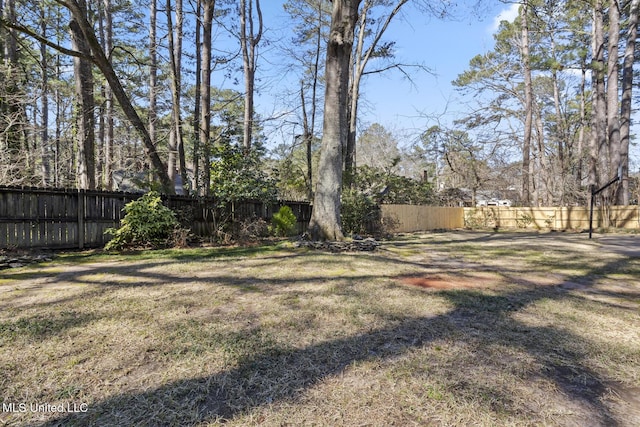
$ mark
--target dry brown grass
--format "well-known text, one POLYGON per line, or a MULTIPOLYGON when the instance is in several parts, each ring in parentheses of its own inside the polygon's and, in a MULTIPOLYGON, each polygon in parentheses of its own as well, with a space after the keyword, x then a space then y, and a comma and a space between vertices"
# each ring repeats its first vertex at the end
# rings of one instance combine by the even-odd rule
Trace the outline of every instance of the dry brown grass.
POLYGON ((640 261, 582 235, 451 233, 402 236, 373 253, 329 253, 294 249, 288 244, 261 248, 165 251, 124 256, 66 256, 53 263, 0 272, 0 390, 3 403, 0 425, 96 425, 100 426, 159 425, 374 425, 482 425, 604 425, 640 426, 640 261), (58 405, 81 412, 52 412, 58 405), (32 411, 31 404, 49 405, 32 411))

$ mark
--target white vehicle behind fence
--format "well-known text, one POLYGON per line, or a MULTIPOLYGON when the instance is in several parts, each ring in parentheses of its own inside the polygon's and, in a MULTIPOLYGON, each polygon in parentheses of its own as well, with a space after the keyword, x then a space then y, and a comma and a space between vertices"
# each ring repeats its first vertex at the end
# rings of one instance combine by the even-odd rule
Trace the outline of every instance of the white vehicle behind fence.
POLYGON ((510 207, 512 204, 511 200, 505 199, 500 200, 496 199, 492 199, 488 200, 478 200, 476 204, 477 207, 497 206, 501 206, 510 207))

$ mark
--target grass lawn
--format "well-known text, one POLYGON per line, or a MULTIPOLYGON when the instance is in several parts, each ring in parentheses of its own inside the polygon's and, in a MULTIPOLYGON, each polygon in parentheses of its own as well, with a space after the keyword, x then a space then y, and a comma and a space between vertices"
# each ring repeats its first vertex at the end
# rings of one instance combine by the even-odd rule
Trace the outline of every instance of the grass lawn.
POLYGON ((400 236, 371 253, 332 253, 296 248, 288 242, 263 247, 168 250, 125 255, 90 253, 64 253, 50 263, 0 271, 0 426, 90 425, 95 426, 234 425, 401 426, 510 426, 640 426, 640 259, 598 239, 588 240, 586 234, 550 234, 455 232, 400 236))

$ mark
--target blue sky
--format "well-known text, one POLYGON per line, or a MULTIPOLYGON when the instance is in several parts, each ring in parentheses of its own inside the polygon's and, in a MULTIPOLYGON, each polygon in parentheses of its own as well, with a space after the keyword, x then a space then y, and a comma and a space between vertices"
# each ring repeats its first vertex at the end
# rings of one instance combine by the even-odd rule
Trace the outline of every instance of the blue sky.
MULTIPOLYGON (((496 0, 484 1, 482 12, 468 11, 455 20, 441 20, 419 14, 407 4, 403 13, 390 26, 384 40, 396 40, 396 55, 399 61, 405 63, 420 63, 432 70, 434 74, 413 70, 410 83, 400 72, 395 71, 367 77, 362 86, 362 99, 359 117, 362 126, 377 122, 401 135, 406 135, 404 143, 408 143, 418 134, 439 120, 446 123, 452 121, 462 110, 460 95, 451 87, 451 81, 466 69, 471 58, 493 48, 492 35, 501 19, 512 20, 517 13, 517 7, 496 0)), ((279 84, 285 84, 269 70, 269 64, 263 63, 262 68, 267 77, 263 76, 264 85, 256 108, 265 117, 278 110, 274 100, 279 84)), ((289 28, 283 28, 285 17, 282 7, 283 1, 263 2, 265 25, 271 29, 266 34, 288 40, 293 34, 287 34, 289 28)), ((268 58, 266 62, 278 62, 268 58)))
POLYGON ((493 48, 493 33, 501 19, 513 19, 517 13, 517 8, 495 1, 494 5, 481 16, 463 17, 456 21, 446 21, 434 19, 427 20, 417 14, 416 19, 397 22, 391 33, 398 42, 398 57, 407 62, 421 62, 432 70, 434 74, 418 73, 412 77, 413 84, 402 78, 399 73, 386 77, 382 76, 370 78, 364 85, 364 95, 376 108, 367 113, 369 120, 377 121, 386 126, 399 125, 407 130, 424 128, 426 123, 428 127, 437 120, 449 121, 464 112, 460 94, 450 84, 461 73, 467 69, 470 59, 493 48))

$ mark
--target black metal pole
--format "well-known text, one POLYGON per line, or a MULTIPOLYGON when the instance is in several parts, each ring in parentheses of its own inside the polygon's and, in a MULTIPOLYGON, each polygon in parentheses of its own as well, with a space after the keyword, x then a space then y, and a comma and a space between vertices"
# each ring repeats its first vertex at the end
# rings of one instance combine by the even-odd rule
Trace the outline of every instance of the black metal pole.
POLYGON ((591 189, 590 207, 589 220, 589 239, 593 238, 592 237, 593 225, 592 226, 593 216, 594 202, 596 193, 595 192, 595 185, 592 184, 590 187, 591 189))
POLYGON ((593 211, 595 200, 595 196, 613 184, 620 180, 620 171, 618 176, 599 189, 595 191, 595 185, 591 185, 591 200, 590 207, 589 230, 589 239, 593 238, 592 237, 592 232, 593 226, 592 228, 593 211))

